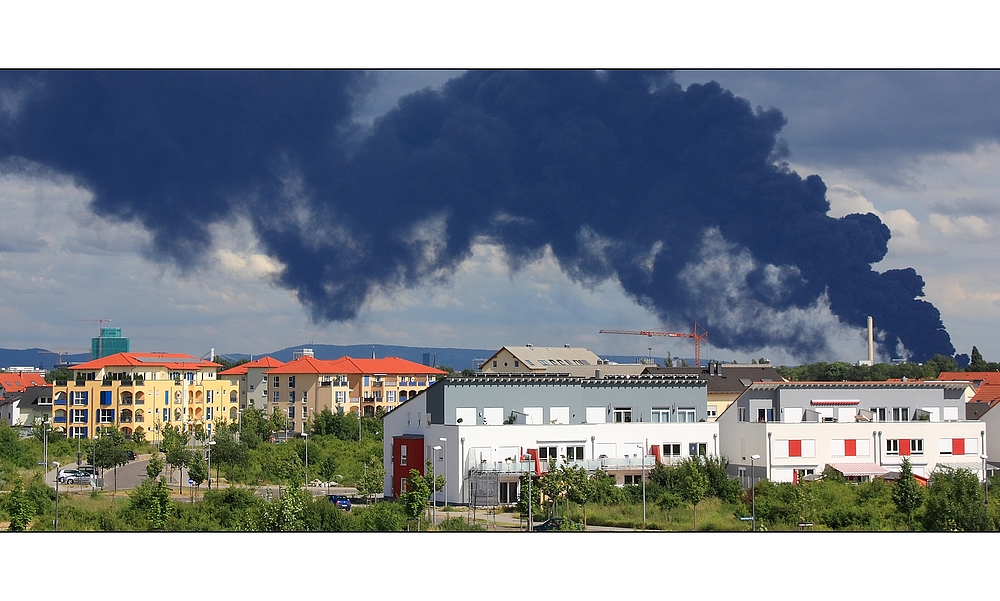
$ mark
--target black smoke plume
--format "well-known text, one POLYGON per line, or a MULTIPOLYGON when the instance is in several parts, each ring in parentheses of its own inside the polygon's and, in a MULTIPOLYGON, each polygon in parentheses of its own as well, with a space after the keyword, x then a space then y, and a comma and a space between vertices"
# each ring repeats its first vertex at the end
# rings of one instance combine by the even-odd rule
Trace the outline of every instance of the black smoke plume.
POLYGON ((137 221, 152 232, 158 257, 194 269, 211 245, 207 224, 248 215, 266 252, 286 265, 278 281, 295 292, 317 321, 352 319, 373 288, 400 290, 449 274, 480 240, 502 245, 513 269, 550 248, 569 277, 588 284, 616 277, 632 297, 675 328, 696 321, 708 328, 713 346, 751 352, 770 344, 801 357, 815 357, 828 348, 824 335, 800 323, 778 324, 774 318, 824 302, 843 323, 862 328, 871 314, 883 337, 881 352, 893 356, 899 343, 917 360, 955 352, 936 308, 922 299, 924 280, 911 269, 876 272, 870 266, 886 255, 889 230, 874 214, 827 217, 826 186, 816 174, 803 178, 780 163, 785 152, 776 137, 786 122, 780 111, 755 109, 714 82, 682 89, 669 74, 637 72, 531 71, 469 72, 448 82, 441 91, 411 93, 361 137, 351 119, 353 104, 373 87, 370 76, 362 72, 76 71, 2 74, 0 82, 8 110, 0 112, 0 157, 32 160, 71 175, 94 192, 93 210, 104 217, 137 221), (727 260, 742 256, 742 269, 726 284, 704 275, 713 259, 727 260))

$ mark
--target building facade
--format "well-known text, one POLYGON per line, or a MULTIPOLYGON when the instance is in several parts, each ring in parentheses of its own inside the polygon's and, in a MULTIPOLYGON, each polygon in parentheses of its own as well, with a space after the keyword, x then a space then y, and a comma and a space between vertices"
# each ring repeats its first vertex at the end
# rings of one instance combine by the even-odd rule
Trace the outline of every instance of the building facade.
POLYGON ((904 458, 908 458, 916 475, 928 477, 939 465, 967 469, 981 474, 981 454, 986 446, 986 429, 982 422, 966 420, 964 407, 968 384, 964 382, 785 382, 753 384, 719 418, 721 451, 729 460, 730 475, 739 477, 745 485, 762 478, 778 482, 793 482, 802 477, 820 474, 829 465, 851 479, 864 480, 899 470, 904 458))
POLYGON ((524 346, 505 346, 492 356, 483 362, 481 369, 482 373, 506 374, 563 374, 578 377, 589 378, 602 375, 609 376, 640 375, 648 365, 644 364, 619 364, 602 359, 589 349, 566 346, 560 347, 540 347, 528 344, 524 346))
POLYGON ((781 382, 785 380, 774 368, 767 364, 728 364, 711 361, 706 368, 676 367, 649 367, 643 372, 651 374, 672 374, 695 373, 708 381, 708 421, 714 421, 744 392, 755 382, 781 382))
POLYGON ((310 418, 324 409, 343 412, 359 412, 366 417, 380 415, 424 390, 448 372, 395 357, 379 359, 359 359, 344 357, 334 360, 322 360, 306 355, 266 372, 270 411, 283 411, 288 419, 289 431, 299 433, 307 431, 310 418))
POLYGON ((657 460, 669 462, 695 455, 716 455, 719 451, 718 425, 706 421, 706 384, 703 379, 669 376, 641 376, 602 378, 584 378, 548 375, 482 375, 474 377, 449 377, 389 412, 384 419, 384 495, 394 498, 403 492, 410 468, 424 474, 426 458, 433 458, 435 470, 448 480, 444 496, 449 503, 489 505, 516 503, 519 476, 524 473, 543 474, 564 460, 592 471, 601 469, 614 476, 619 484, 640 483, 644 471, 652 468, 657 460))
POLYGON ((25 387, 23 391, 7 394, 0 399, 0 418, 10 426, 19 427, 29 427, 42 422, 47 422, 51 419, 52 401, 52 385, 32 385, 25 387))
POLYGON ((229 381, 231 385, 238 387, 239 391, 239 402, 241 410, 249 406, 267 411, 268 405, 267 384, 268 380, 266 374, 268 370, 279 367, 285 363, 271 357, 266 356, 259 359, 219 372, 218 376, 229 381))
POLYGON ((218 364, 188 355, 159 353, 120 353, 69 367, 75 378, 68 381, 56 381, 53 386, 52 427, 65 431, 68 437, 89 438, 99 429, 117 427, 130 437, 136 431, 143 431, 149 440, 157 441, 164 426, 172 425, 190 433, 203 430, 210 436, 214 425, 222 421, 235 422, 239 419, 238 389, 227 380, 217 378, 218 364))

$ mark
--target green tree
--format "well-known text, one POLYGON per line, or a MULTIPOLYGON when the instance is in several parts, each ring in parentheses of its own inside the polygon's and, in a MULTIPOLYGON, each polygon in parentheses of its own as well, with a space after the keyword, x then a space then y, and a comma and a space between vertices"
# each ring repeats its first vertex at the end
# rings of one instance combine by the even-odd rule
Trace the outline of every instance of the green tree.
POLYGON ((92 448, 92 452, 88 458, 91 464, 103 471, 109 469, 114 469, 114 488, 113 499, 117 491, 117 467, 126 465, 128 461, 126 440, 122 432, 116 428, 103 431, 95 440, 92 448))
POLYGON ((899 481, 893 486, 892 493, 892 501, 898 511, 906 516, 908 527, 912 527, 912 520, 914 512, 922 505, 924 501, 922 488, 917 483, 912 473, 912 468, 908 458, 904 458, 901 468, 899 481))
POLYGON ((993 530, 984 502, 984 493, 977 476, 973 472, 962 469, 938 468, 931 477, 925 504, 924 523, 925 529, 931 531, 957 531, 972 532, 993 530))
POLYGON ((147 442, 145 430, 141 427, 137 427, 133 432, 132 437, 133 442, 139 445, 145 444, 147 442))
POLYGON ((562 472, 558 469, 551 469, 538 480, 538 487, 548 500, 548 514, 550 518, 558 516, 558 499, 565 494, 567 486, 562 472))
POLYGON ((431 491, 430 487, 426 479, 416 469, 411 469, 407 481, 407 489, 401 496, 402 501, 408 521, 416 521, 417 531, 420 531, 420 519, 428 508, 431 491))
POLYGON ((967 371, 974 372, 987 371, 986 363, 977 347, 973 345, 971 353, 971 359, 967 371))
POLYGON ((197 490, 204 481, 208 475, 208 470, 206 462, 200 452, 195 452, 190 455, 188 462, 188 477, 194 482, 195 488, 192 492, 192 501, 197 490))
MULTIPOLYGON (((214 445, 212 445, 211 454, 212 463, 216 465, 218 474, 219 469, 224 466, 228 468, 227 473, 227 478, 233 468, 247 468, 250 463, 249 449, 245 443, 237 440, 238 430, 236 425, 223 422, 217 425, 213 434, 214 445)), ((211 479, 211 474, 207 475, 211 479)))
MULTIPOLYGON (((169 424, 163 431, 163 439, 159 448, 164 452, 166 463, 171 467, 171 472, 170 477, 173 478, 173 469, 185 467, 190 459, 190 453, 186 447, 190 439, 188 434, 169 424)), ((179 478, 180 490, 183 491, 183 478, 179 478)))
POLYGON ((28 497, 25 493, 21 480, 17 479, 14 483, 13 489, 8 495, 5 503, 7 512, 10 517, 9 531, 24 531, 35 514, 35 507, 28 497))
POLYGON ((147 478, 154 480, 159 477, 163 469, 163 462, 159 457, 158 453, 152 456, 148 462, 146 470, 147 478))
POLYGON ((68 381, 73 379, 73 375, 67 367, 61 366, 54 368, 46 373, 44 377, 45 381, 50 384, 56 381, 68 381))
MULTIPOLYGON (((526 520, 529 513, 529 502, 530 504, 530 512, 533 518, 541 513, 541 491, 537 483, 531 482, 533 477, 529 471, 520 476, 519 489, 519 494, 517 506, 517 510, 526 520), (529 490, 531 498, 529 500, 529 490)), ((534 525, 529 524, 529 529, 534 525)))
POLYGON ((562 473, 562 478, 566 485, 566 495, 568 500, 582 506, 584 528, 586 528, 587 522, 587 504, 593 496, 594 489, 594 485, 592 481, 589 477, 585 468, 578 465, 570 465, 566 460, 559 468, 562 473))
POLYGON ((700 467, 698 457, 693 457, 680 464, 680 480, 679 493, 682 499, 686 502, 691 503, 693 511, 694 530, 697 530, 697 521, 696 514, 697 506, 705 497, 708 491, 709 485, 708 477, 700 467))
POLYGON ((366 461, 364 472, 357 485, 358 492, 369 498, 383 491, 385 471, 384 466, 379 460, 370 465, 366 461))
POLYGON ((140 522, 139 530, 158 531, 165 529, 167 518, 171 510, 172 505, 168 488, 162 480, 146 479, 129 494, 128 512, 134 515, 140 522))

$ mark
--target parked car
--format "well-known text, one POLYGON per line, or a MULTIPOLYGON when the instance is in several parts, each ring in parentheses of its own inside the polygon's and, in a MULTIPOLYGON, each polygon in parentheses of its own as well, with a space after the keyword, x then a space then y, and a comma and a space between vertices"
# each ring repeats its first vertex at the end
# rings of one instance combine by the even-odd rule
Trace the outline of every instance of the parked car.
POLYGON ((554 517, 534 527, 533 530, 542 532, 549 531, 582 531, 582 525, 566 518, 554 517))
POLYGON ((80 472, 88 476, 95 475, 96 473, 96 468, 91 465, 82 465, 75 469, 80 472))
POLYGON ((135 460, 137 456, 135 452, 132 450, 126 450, 125 453, 127 460, 131 461, 135 460))
POLYGON ((347 511, 350 511, 352 505, 350 499, 344 495, 332 494, 327 496, 328 500, 333 503, 338 507, 343 509, 347 511))
POLYGON ((68 475, 64 479, 65 484, 86 484, 90 483, 91 475, 83 471, 77 470, 75 474, 68 475))
POLYGON ((72 476, 79 476, 82 474, 79 470, 71 468, 60 469, 57 475, 57 481, 61 483, 65 481, 67 477, 72 476))

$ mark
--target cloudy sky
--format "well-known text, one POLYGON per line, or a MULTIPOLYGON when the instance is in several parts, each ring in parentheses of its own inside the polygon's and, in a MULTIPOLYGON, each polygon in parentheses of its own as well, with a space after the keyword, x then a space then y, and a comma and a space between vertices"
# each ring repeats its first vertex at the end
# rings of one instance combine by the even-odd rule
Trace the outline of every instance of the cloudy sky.
MULTIPOLYGON (((691 213, 687 228, 703 228, 680 249, 677 279, 691 287, 677 312, 668 292, 623 285, 620 261, 593 267, 595 249, 619 242, 587 223, 571 232, 582 249, 559 253, 556 235, 547 243, 518 247, 515 234, 469 235, 466 246, 452 251, 445 242, 457 220, 436 219, 436 207, 458 201, 424 196, 406 232, 419 251, 392 268, 405 273, 375 276, 354 287, 350 270, 332 273, 319 293, 308 289, 327 264, 352 260, 345 254, 313 264, 297 259, 311 247, 284 248, 274 241, 289 236, 342 240, 337 245, 312 247, 318 255, 360 243, 343 229, 386 230, 370 244, 389 246, 396 222, 390 214, 405 208, 407 181, 378 192, 362 187, 349 199, 352 209, 316 201, 323 189, 303 166, 275 175, 282 184, 272 190, 240 187, 241 170, 225 181, 176 172, 179 186, 143 183, 171 178, 173 165, 163 164, 161 173, 120 173, 110 160, 84 160, 71 153, 104 152, 142 155, 160 130, 156 127, 133 138, 111 138, 98 150, 72 141, 93 128, 69 118, 59 131, 30 127, 60 103, 45 97, 59 73, 16 74, 0 84, 0 129, 11 142, 0 147, 0 205, 4 214, 0 246, 0 346, 82 349, 98 329, 94 319, 107 319, 131 338, 134 350, 260 353, 302 343, 370 343, 493 349, 505 344, 576 345, 611 354, 691 354, 690 341, 599 335, 599 328, 690 330, 689 317, 701 315, 711 334, 702 356, 729 360, 765 356, 779 362, 863 359, 863 332, 822 293, 802 301, 743 303, 754 275, 798 278, 806 268, 791 260, 769 262, 753 242, 736 243, 707 217, 691 213), (172 218, 154 208, 173 201, 158 194, 190 195, 184 222, 162 226, 172 218), (219 194, 256 197, 221 212, 199 186, 229 186, 219 194), (51 138, 44 144, 27 144, 23 131, 51 138), (98 189, 122 202, 99 207, 98 189), (129 196, 149 189, 149 197, 135 205, 129 196), (119 190, 109 180, 134 179, 119 190), (716 285, 721 278, 731 278, 724 291, 716 285)), ((870 265, 873 273, 911 268, 924 279, 923 299, 935 307, 957 353, 967 353, 976 344, 987 358, 1000 357, 1000 344, 989 333, 1000 325, 1000 282, 988 267, 996 264, 998 249, 988 241, 1000 215, 1000 124, 997 120, 1000 74, 988 71, 689 71, 674 73, 682 98, 694 85, 714 81, 763 115, 773 107, 783 116, 769 160, 802 178, 817 174, 825 184, 830 218, 873 212, 891 231, 886 254, 870 265)), ((385 116, 412 92, 440 99, 444 84, 462 71, 376 71, 358 79, 342 111, 350 166, 343 178, 405 178, 410 172, 364 159, 370 153, 385 157, 386 147, 374 133, 385 116)), ((656 207, 656 197, 633 197, 617 233, 653 242, 647 251, 652 262, 671 239, 649 237, 640 224, 667 207, 656 207)), ((216 133, 183 132, 194 161, 209 162, 214 153, 231 153, 216 133)), ((140 110, 111 77, 83 84, 98 100, 140 110)), ((577 212, 571 187, 546 200, 556 212, 577 212)), ((781 211, 756 215, 764 223, 790 219, 781 211)), ((560 103, 559 84, 546 81, 546 93, 560 103)), ((457 113, 464 108, 444 101, 437 104, 457 113)), ((528 213, 505 215, 513 222, 528 213)))

